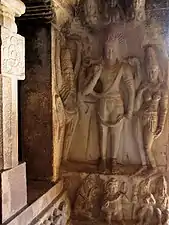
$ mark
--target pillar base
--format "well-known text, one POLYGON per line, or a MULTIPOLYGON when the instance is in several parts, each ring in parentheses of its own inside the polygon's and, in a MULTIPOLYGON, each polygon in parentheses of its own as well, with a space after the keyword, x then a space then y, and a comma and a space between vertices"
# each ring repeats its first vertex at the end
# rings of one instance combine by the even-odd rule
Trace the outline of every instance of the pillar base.
POLYGON ((11 169, 1 172, 0 176, 1 180, 1 222, 3 223, 6 221, 24 207, 27 203, 27 194, 26 175, 26 163, 23 163, 11 169))

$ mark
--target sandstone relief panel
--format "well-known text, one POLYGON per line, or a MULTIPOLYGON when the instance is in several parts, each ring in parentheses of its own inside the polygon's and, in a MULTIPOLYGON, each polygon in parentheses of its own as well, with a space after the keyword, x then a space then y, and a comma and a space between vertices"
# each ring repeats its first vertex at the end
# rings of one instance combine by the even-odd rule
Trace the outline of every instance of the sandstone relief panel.
POLYGON ((164 40, 161 24, 146 14, 144 0, 135 0, 124 7, 119 1, 84 0, 77 4, 70 19, 65 23, 60 32, 56 37, 56 53, 55 108, 58 116, 55 122, 57 129, 57 136, 56 141, 59 145, 61 171, 66 183, 72 205, 72 212, 73 224, 99 224, 121 224, 136 224, 140 225, 157 224, 168 224, 168 191, 166 174, 168 167, 167 161, 168 153, 168 58, 166 44, 164 40))
POLYGON ((78 164, 78 169, 85 164, 85 167, 104 172, 111 173, 123 167, 122 172, 128 166, 136 169, 142 167, 143 170, 149 168, 166 167, 167 147, 168 136, 166 134, 166 118, 168 107, 168 58, 165 51, 165 44, 159 24, 154 20, 146 19, 145 10, 145 1, 135 1, 123 10, 119 3, 115 1, 86 1, 81 2, 75 9, 75 16, 66 23, 62 28, 57 42, 56 77, 56 89, 55 106, 58 117, 59 125, 57 142, 61 137, 60 150, 63 164, 72 168, 78 164))
POLYGON ((168 187, 166 177, 161 173, 154 174, 150 176, 123 176, 103 175, 82 173, 78 174, 75 172, 70 172, 65 175, 66 186, 69 190, 69 194, 72 204, 72 218, 73 224, 97 224, 101 225, 114 224, 131 224, 144 225, 142 224, 151 225, 168 224, 169 220, 169 204, 168 187), (78 184, 76 187, 75 182, 71 180, 75 180, 78 184))

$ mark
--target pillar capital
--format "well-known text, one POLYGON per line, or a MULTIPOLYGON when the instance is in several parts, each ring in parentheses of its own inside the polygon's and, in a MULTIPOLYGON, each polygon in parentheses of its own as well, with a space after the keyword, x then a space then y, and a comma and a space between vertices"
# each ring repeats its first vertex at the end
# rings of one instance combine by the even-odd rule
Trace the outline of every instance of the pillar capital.
POLYGON ((1 157, 0 158, 0 169, 8 169, 13 168, 18 165, 18 115, 17 96, 18 92, 17 85, 18 80, 23 80, 25 77, 25 42, 24 38, 17 33, 17 27, 15 23, 15 17, 18 16, 25 12, 25 5, 19 0, 0 0, 0 38, 1 42, 0 49, 0 56, 1 60, 0 69, 0 96, 1 108, 0 106, 1 120, 2 122, 0 128, 2 132, 0 139, 2 139, 0 146, 1 157))
POLYGON ((25 11, 25 6, 23 2, 19 0, 0 0, 0 41, 1 39, 0 48, 0 122, 1 120, 0 129, 1 133, 0 138, 0 178, 1 182, 0 187, 0 223, 4 223, 11 217, 20 210, 27 204, 26 177, 26 167, 25 163, 19 165, 18 154, 18 80, 23 80, 25 77, 25 42, 24 37, 20 36, 17 32, 17 26, 15 22, 15 17, 21 16, 25 11), (15 184, 17 179, 17 185, 15 184))
POLYGON ((0 0, 0 25, 5 27, 9 29, 14 32, 17 32, 17 27, 15 23, 15 17, 19 17, 23 14, 25 13, 25 6, 23 2, 19 0, 0 0))
POLYGON ((25 13, 25 6, 23 2, 19 0, 0 0, 0 8, 4 9, 2 8, 4 7, 10 11, 8 12, 13 12, 14 17, 19 17, 23 14, 25 13))

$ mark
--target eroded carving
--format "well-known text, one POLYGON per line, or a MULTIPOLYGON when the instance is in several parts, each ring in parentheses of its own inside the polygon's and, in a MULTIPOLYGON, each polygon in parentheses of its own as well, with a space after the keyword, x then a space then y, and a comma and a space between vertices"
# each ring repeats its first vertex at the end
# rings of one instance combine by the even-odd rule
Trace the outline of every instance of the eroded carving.
POLYGON ((86 221, 86 224, 88 224, 90 220, 93 224, 97 223, 102 224, 120 224, 155 225, 163 225, 168 223, 169 201, 167 190, 167 183, 166 179, 163 175, 159 174, 154 175, 149 177, 138 177, 134 179, 127 178, 127 180, 125 176, 122 177, 118 176, 112 176, 108 178, 107 175, 97 175, 91 174, 84 179, 82 184, 77 192, 77 199, 74 208, 75 217, 72 218, 81 221, 86 221), (90 213, 95 211, 97 209, 97 214, 90 213))
POLYGON ((133 212, 133 216, 137 223, 139 225, 151 224, 153 218, 154 212, 154 207, 156 203, 155 199, 153 195, 150 190, 150 179, 145 179, 147 180, 143 180, 139 185, 138 190, 139 188, 137 195, 137 201, 135 206, 134 204, 133 212))
MULTIPOLYGON (((104 196, 103 197, 102 211, 103 211, 105 215, 105 219, 107 222, 107 224, 112 224, 112 221, 120 221, 122 225, 123 224, 126 224, 124 223, 123 212, 123 198, 125 195, 127 191, 127 190, 122 187, 120 187, 118 179, 112 178, 105 184, 104 196)), ((123 182, 122 186, 126 185, 123 182)))
POLYGON ((100 194, 102 190, 101 183, 99 176, 91 175, 89 175, 85 180, 78 192, 74 208, 75 215, 79 217, 85 218, 85 217, 89 219, 96 218, 99 216, 100 210, 100 194))
POLYGON ((144 21, 146 19, 145 10, 145 2, 147 1, 143 0, 134 0, 133 2, 134 14, 135 14, 134 16, 136 21, 144 21))
POLYGON ((24 41, 23 37, 22 37, 19 35, 11 32, 7 29, 6 28, 2 28, 1 30, 2 34, 1 33, 2 39, 2 56, 1 62, 2 60, 2 73, 5 77, 5 75, 10 76, 16 76, 18 80, 24 80, 25 78, 25 62, 24 41))
POLYGON ((155 191, 156 205, 156 209, 157 217, 159 221, 159 224, 163 224, 166 225, 169 223, 169 197, 167 192, 168 192, 167 182, 165 177, 164 176, 160 176, 162 177, 158 178, 156 187, 155 191))
POLYGON ((90 29, 99 29, 100 27, 100 23, 102 23, 103 16, 104 16, 102 12, 103 2, 101 0, 97 1, 95 0, 89 1, 91 0, 84 0, 82 6, 83 8, 81 12, 83 12, 84 15, 82 17, 82 23, 90 29))
POLYGON ((78 15, 80 16, 82 24, 86 27, 90 29, 90 31, 98 31, 105 28, 107 26, 111 23, 117 23, 130 21, 134 20, 138 22, 142 22, 146 19, 145 12, 145 0, 134 0, 129 2, 127 1, 123 1, 123 2, 116 0, 109 0, 105 1, 101 0, 97 1, 96 0, 88 1, 90 0, 85 0, 80 2, 80 10, 78 10, 78 15))

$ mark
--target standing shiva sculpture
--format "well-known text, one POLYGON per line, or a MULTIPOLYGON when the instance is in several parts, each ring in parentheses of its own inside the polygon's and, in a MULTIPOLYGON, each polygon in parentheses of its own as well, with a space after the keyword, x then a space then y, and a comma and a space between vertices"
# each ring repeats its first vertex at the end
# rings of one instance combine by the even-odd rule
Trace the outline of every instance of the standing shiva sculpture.
POLYGON ((135 93, 133 78, 133 72, 132 67, 128 64, 122 61, 119 50, 119 39, 109 34, 106 41, 104 51, 104 62, 99 65, 94 65, 93 73, 93 77, 86 87, 83 92, 84 95, 88 95, 90 94, 98 98, 98 112, 100 124, 100 140, 101 162, 100 166, 103 171, 108 170, 108 158, 110 158, 112 162, 112 167, 116 165, 117 161, 118 152, 120 143, 121 134, 123 127, 124 118, 130 119, 132 117, 134 101, 135 93), (93 89, 96 87, 98 80, 102 85, 102 93, 98 93, 93 89), (121 90, 121 84, 126 89, 125 97, 121 90), (110 138, 108 137, 110 132, 110 138), (127 99, 125 100, 126 95, 127 99))

